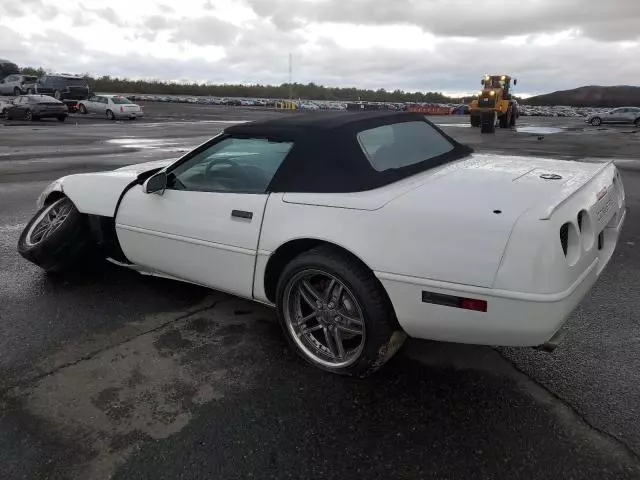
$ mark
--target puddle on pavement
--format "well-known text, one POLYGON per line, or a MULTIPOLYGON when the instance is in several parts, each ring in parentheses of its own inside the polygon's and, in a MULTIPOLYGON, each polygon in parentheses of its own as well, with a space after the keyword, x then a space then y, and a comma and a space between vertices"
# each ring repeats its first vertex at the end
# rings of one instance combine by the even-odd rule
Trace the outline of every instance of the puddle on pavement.
POLYGON ((564 132, 565 130, 564 128, 556 127, 534 126, 524 126, 522 127, 517 127, 516 130, 519 133, 527 133, 541 135, 550 134, 554 134, 564 132))
POLYGON ((131 137, 127 137, 123 138, 119 138, 107 140, 106 143, 118 145, 124 148, 147 149, 157 150, 167 152, 182 152, 186 151, 190 148, 176 141, 164 139, 154 139, 131 137))

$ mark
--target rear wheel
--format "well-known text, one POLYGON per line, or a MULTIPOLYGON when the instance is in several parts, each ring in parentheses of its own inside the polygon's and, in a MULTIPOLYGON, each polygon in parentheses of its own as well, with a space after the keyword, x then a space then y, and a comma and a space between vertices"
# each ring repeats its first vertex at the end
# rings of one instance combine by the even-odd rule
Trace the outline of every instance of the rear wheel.
POLYGON ((301 254, 286 266, 278 282, 277 302, 280 321, 287 340, 293 349, 308 362, 317 367, 333 373, 363 377, 373 372, 381 366, 400 348, 406 336, 399 326, 386 293, 373 274, 356 259, 337 249, 328 246, 317 248, 301 254))
POLYGON ((511 118, 511 110, 509 109, 508 108, 507 112, 499 117, 499 124, 500 128, 509 128, 509 126, 511 118))
POLYGON ((113 112, 111 110, 107 110, 106 112, 106 116, 108 120, 115 120, 115 116, 113 112))
POLYGON ((512 113, 509 126, 511 127, 515 127, 516 125, 517 120, 518 116, 518 111, 516 107, 512 107, 512 113))
POLYGON ((14 96, 19 96, 21 95, 21 91, 20 88, 16 87, 15 86, 13 93, 14 96))
POLYGON ((80 104, 78 107, 78 109, 79 113, 83 114, 87 114, 88 112, 84 104, 80 104))
POLYGON ((634 123, 634 124, 636 127, 640 127, 640 118, 637 118, 634 123))
POLYGON ((600 126, 602 123, 602 121, 600 117, 595 117, 591 119, 590 123, 594 126, 600 126))
POLYGON ((24 116, 25 120, 30 121, 36 120, 35 119, 31 110, 26 110, 24 114, 24 116))
POLYGON ((71 269, 79 264, 89 250, 90 242, 90 232, 87 218, 78 211, 69 198, 63 197, 40 209, 26 226, 21 234, 18 244, 18 252, 26 259, 39 266, 48 272, 57 272, 71 269))

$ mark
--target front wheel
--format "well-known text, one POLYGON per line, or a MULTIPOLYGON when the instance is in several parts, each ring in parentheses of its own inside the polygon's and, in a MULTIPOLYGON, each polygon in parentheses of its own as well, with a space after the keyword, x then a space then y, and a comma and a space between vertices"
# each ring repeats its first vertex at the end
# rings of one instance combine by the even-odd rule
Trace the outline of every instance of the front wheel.
POLYGON ((111 110, 107 110, 106 112, 106 116, 108 120, 115 120, 115 116, 113 112, 111 110))
POLYGON ((30 121, 34 121, 35 119, 31 110, 26 110, 24 114, 24 116, 25 120, 30 121))
POLYGON ((80 104, 78 107, 79 114, 80 113, 84 115, 88 113, 88 112, 85 105, 84 104, 80 104))
POLYGON ((602 121, 600 117, 595 117, 591 119, 590 123, 594 126, 600 126, 602 123, 602 121))
POLYGON ((277 301, 280 322, 288 342, 297 353, 312 365, 333 373, 363 377, 375 371, 398 351, 406 337, 398 324, 390 302, 382 286, 372 273, 356 259, 332 247, 320 247, 300 254, 286 266, 278 282, 277 301))
POLYGON ((68 270, 78 265, 89 250, 90 240, 90 232, 88 222, 85 216, 81 214, 67 197, 63 197, 40 209, 25 227, 18 242, 18 252, 26 259, 39 266, 48 272, 56 272, 68 270))

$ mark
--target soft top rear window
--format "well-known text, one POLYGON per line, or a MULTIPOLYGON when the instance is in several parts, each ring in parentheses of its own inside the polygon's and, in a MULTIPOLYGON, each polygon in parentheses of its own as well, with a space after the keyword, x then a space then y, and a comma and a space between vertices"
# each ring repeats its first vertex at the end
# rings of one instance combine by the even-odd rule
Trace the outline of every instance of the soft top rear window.
POLYGON ((426 122, 422 121, 411 121, 407 122, 388 124, 359 132, 357 136, 359 143, 367 158, 375 170, 381 172, 417 164, 442 155, 452 151, 455 147, 448 139, 426 122))

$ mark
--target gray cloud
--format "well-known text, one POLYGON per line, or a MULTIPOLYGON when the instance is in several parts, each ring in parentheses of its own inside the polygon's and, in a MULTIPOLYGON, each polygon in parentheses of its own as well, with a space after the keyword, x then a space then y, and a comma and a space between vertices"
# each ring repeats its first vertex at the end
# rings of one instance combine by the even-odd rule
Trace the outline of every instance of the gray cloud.
POLYGON ((263 0, 244 0, 260 17, 272 19, 277 26, 284 29, 295 27, 295 19, 304 23, 315 22, 329 22, 374 25, 400 24, 415 25, 438 36, 479 37, 497 38, 512 35, 522 35, 578 28, 588 37, 611 40, 628 40, 640 38, 640 0, 628 0, 589 1, 588 8, 583 0, 546 0, 507 2, 503 0, 486 0, 482 2, 471 0, 331 0, 312 1, 263 0))
POLYGON ((173 31, 172 40, 179 42, 188 42, 193 44, 202 46, 213 45, 226 45, 233 41, 239 33, 239 29, 232 24, 211 16, 207 16, 193 19, 185 18, 174 22, 176 27, 173 31))
POLYGON ((174 11, 176 10, 172 7, 168 5, 164 4, 158 4, 157 6, 159 10, 163 13, 168 14, 176 12, 174 11))
POLYGON ((0 20, 3 16, 15 18, 19 18, 34 12, 43 20, 49 20, 55 18, 59 13, 58 9, 53 4, 45 2, 42 0, 23 0, 18 2, 4 1, 0 4, 0 20))

